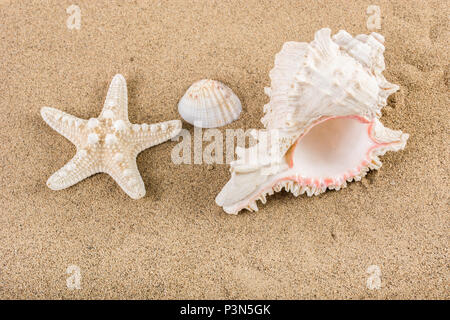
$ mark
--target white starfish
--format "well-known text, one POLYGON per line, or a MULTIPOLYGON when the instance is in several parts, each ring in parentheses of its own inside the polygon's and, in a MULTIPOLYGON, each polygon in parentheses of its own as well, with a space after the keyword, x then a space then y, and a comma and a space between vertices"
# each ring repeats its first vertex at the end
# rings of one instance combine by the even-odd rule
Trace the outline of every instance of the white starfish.
POLYGON ((69 187, 94 174, 102 172, 109 174, 131 198, 138 199, 145 195, 145 187, 136 164, 136 157, 141 151, 170 139, 178 134, 181 129, 181 120, 175 120, 154 124, 131 124, 128 118, 128 105, 126 79, 118 73, 111 82, 103 109, 99 117, 83 120, 53 108, 45 107, 41 108, 41 115, 47 124, 77 146, 77 153, 66 165, 52 175, 47 182, 48 187, 54 190, 60 190, 69 187))

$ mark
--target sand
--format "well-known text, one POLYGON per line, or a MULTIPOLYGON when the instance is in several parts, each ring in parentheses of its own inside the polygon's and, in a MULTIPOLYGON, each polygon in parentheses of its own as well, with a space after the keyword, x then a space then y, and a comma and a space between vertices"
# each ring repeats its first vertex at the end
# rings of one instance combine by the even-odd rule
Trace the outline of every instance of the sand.
MULTIPOLYGON (((1 1, 0 5, 1 36, 0 125, 0 298, 61 299, 122 298, 171 299, 175 298, 212 299, 254 298, 293 299, 316 298, 388 299, 449 298, 449 191, 448 94, 449 89, 448 20, 448 1, 256 1, 76 1, 81 9, 81 30, 69 30, 66 25, 68 1, 1 1), (269 85, 269 72, 284 41, 311 41, 316 30, 327 26, 335 33, 342 28, 353 34, 367 33, 367 6, 380 5, 382 17, 381 32, 386 38, 386 78, 402 88, 389 99, 382 118, 385 126, 410 133, 406 150, 382 156, 383 167, 345 189, 310 198, 281 192, 271 197, 258 213, 245 212, 237 216, 226 215, 213 199, 229 178, 228 165, 174 165, 170 159, 171 151, 177 142, 168 142, 142 152, 136 160, 148 191, 144 199, 131 200, 107 174, 97 174, 66 190, 53 191, 45 186, 46 179, 73 156, 75 147, 44 123, 39 114, 41 106, 51 106, 85 119, 96 116, 100 113, 109 83, 115 73, 123 73, 128 83, 130 120, 135 123, 156 122, 179 118, 176 104, 190 84, 202 78, 212 78, 225 82, 241 98, 244 109, 240 119, 225 128, 261 128, 262 107, 268 101, 262 88, 269 85), (81 289, 70 290, 66 284, 70 264, 80 268, 81 289), (381 273, 381 288, 371 290, 366 286, 370 265, 378 266, 381 273)), ((193 132, 193 127, 184 122, 183 127, 193 132)))

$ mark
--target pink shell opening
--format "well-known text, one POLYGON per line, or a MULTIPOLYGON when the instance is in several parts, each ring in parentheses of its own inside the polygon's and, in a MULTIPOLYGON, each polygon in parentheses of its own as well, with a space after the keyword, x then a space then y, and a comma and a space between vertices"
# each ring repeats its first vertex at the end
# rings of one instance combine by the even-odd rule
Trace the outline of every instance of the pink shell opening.
POLYGON ((284 157, 290 169, 276 175, 253 192, 251 196, 244 199, 229 208, 223 208, 228 212, 238 212, 244 208, 251 209, 248 205, 253 203, 263 194, 281 190, 282 186, 276 188, 281 182, 292 181, 297 184, 300 194, 307 191, 308 195, 319 194, 327 189, 339 189, 346 186, 346 182, 364 176, 373 163, 372 154, 375 149, 397 142, 383 143, 377 142, 373 136, 373 127, 374 121, 369 121, 359 116, 343 116, 339 117, 323 117, 318 120, 305 131, 290 148, 284 157))

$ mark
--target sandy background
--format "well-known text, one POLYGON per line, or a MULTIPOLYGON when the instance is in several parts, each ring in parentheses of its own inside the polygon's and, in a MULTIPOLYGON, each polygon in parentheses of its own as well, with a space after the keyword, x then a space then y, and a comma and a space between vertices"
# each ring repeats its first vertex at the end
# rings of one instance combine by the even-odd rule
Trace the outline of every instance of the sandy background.
MULTIPOLYGON (((449 5, 448 1, 320 1, 314 0, 252 1, 78 1, 82 15, 81 30, 68 30, 66 9, 72 1, 0 1, 0 121, 0 298, 283 298, 449 298, 449 142, 449 82, 449 5), (176 104, 190 84, 202 78, 213 78, 227 83, 242 100, 244 108, 241 118, 225 128, 261 128, 262 107, 268 99, 263 92, 275 56, 285 41, 312 41, 315 30, 328 26, 335 33, 342 28, 353 34, 366 33, 367 7, 372 4, 380 5, 382 15, 382 33, 386 38, 386 78, 401 87, 384 110, 382 121, 388 127, 410 133, 405 151, 384 155, 382 171, 370 173, 362 182, 352 183, 346 189, 311 198, 293 196, 284 192, 272 196, 260 212, 228 216, 214 202, 214 198, 229 178, 228 165, 173 165, 169 155, 176 142, 170 142, 148 149, 138 156, 138 165, 147 189, 146 197, 137 201, 130 199, 107 174, 98 174, 64 191, 52 191, 45 186, 46 179, 74 155, 75 147, 43 122, 39 113, 41 106, 52 106, 82 118, 96 117, 101 111, 108 86, 114 74, 123 73, 128 83, 130 120, 135 123, 156 122, 179 118, 176 104), (381 268, 382 287, 379 291, 366 288, 367 267, 375 264, 381 268), (66 269, 71 264, 81 268, 81 290, 68 290, 66 269)), ((184 122, 183 127, 193 132, 193 127, 184 122)))

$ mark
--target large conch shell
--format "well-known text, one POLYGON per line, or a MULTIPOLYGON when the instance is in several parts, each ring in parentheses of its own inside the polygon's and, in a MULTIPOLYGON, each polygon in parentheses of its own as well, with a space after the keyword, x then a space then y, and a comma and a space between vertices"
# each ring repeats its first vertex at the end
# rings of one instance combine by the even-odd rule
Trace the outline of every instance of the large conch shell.
POLYGON ((329 189, 339 190, 352 180, 359 181, 371 169, 379 169, 382 165, 378 157, 389 151, 398 151, 405 147, 408 135, 385 127, 378 119, 389 95, 398 90, 398 86, 388 82, 381 73, 384 69, 384 39, 380 34, 360 35, 354 37, 342 30, 332 37, 330 29, 325 28, 316 32, 314 40, 310 43, 287 42, 276 56, 274 68, 270 71, 271 87, 264 89, 271 100, 264 108, 265 115, 261 120, 266 130, 260 130, 258 144, 248 149, 236 148, 237 160, 231 163, 231 178, 216 198, 216 202, 228 213, 236 214, 243 209, 257 211, 256 199, 266 203, 266 196, 285 189, 297 196, 306 192, 308 196, 317 195, 329 189))

